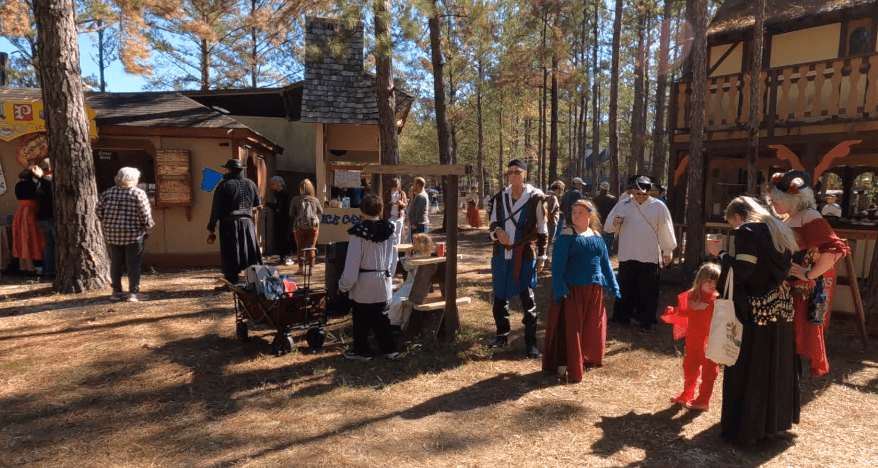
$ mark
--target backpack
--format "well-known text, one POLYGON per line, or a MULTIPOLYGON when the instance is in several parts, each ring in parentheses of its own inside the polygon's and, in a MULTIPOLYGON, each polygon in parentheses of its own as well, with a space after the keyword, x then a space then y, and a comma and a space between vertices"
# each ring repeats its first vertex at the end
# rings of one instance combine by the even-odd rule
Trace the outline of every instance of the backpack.
POLYGON ((319 217, 315 211, 313 203, 307 197, 302 196, 299 201, 299 212, 298 216, 294 221, 293 230, 307 229, 312 229, 319 226, 319 217))

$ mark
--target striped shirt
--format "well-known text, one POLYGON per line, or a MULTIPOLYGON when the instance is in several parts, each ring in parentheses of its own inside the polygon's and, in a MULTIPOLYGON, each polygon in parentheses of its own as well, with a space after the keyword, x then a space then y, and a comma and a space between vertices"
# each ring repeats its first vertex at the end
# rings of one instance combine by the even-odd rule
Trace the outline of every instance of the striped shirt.
POLYGON ((135 187, 124 187, 114 186, 104 192, 101 196, 97 206, 96 213, 102 223, 104 236, 107 243, 115 245, 127 245, 140 241, 146 231, 155 225, 151 215, 151 208, 146 194, 142 189, 135 187))

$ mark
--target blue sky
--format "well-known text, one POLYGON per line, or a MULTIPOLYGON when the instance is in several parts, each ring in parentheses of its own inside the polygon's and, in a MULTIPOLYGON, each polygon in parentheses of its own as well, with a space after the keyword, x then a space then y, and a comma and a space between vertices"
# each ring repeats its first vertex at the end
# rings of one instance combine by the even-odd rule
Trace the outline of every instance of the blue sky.
MULTIPOLYGON (((132 92, 141 91, 147 83, 143 77, 129 74, 124 71, 120 60, 115 60, 110 67, 105 73, 105 78, 107 82, 107 91, 116 92, 132 92)), ((97 56, 97 51, 91 38, 86 34, 79 35, 80 53, 80 63, 82 70, 84 76, 98 76, 98 68, 91 56, 97 56)), ((10 55, 18 53, 17 49, 12 46, 5 38, 0 38, 0 51, 9 53, 10 55)))
MULTIPOLYGON (((123 69, 121 61, 117 59, 111 63, 109 69, 105 71, 105 79, 107 83, 107 91, 112 92, 132 92, 141 91, 147 83, 143 77, 126 73, 123 69)), ((92 56, 97 57, 97 50, 92 39, 86 34, 80 34, 79 38, 80 50, 80 63, 83 75, 98 77, 99 73, 98 66, 92 56)))

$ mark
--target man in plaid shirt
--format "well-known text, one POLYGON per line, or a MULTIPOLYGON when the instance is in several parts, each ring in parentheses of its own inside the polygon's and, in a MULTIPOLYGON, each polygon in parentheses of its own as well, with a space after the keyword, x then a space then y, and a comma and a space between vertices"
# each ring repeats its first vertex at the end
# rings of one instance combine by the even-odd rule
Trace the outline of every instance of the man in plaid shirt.
POLYGON ((122 167, 115 178, 116 186, 110 188, 101 195, 96 212, 102 223, 104 236, 111 256, 111 280, 113 291, 111 299, 115 301, 126 300, 133 302, 145 300, 147 296, 139 293, 140 270, 145 241, 149 231, 155 224, 151 214, 151 208, 146 193, 136 186, 140 177, 140 171, 131 167, 122 167), (122 293, 121 279, 123 263, 127 265, 128 285, 128 293, 122 293))

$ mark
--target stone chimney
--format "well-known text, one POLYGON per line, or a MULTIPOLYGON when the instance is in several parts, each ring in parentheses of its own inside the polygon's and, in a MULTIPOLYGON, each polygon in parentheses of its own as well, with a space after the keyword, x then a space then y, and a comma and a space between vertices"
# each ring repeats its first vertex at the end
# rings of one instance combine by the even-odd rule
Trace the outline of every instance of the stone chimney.
POLYGON ((301 122, 312 122, 364 124, 377 124, 377 98, 375 92, 374 78, 364 72, 363 58, 364 40, 364 25, 359 21, 354 29, 346 29, 340 21, 324 18, 308 17, 306 27, 306 51, 301 122))

